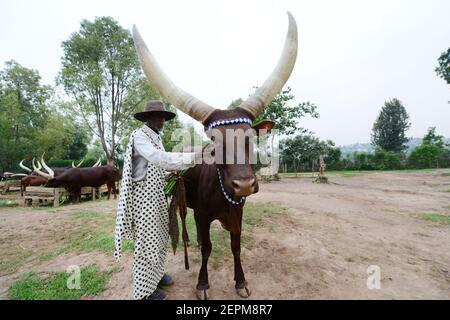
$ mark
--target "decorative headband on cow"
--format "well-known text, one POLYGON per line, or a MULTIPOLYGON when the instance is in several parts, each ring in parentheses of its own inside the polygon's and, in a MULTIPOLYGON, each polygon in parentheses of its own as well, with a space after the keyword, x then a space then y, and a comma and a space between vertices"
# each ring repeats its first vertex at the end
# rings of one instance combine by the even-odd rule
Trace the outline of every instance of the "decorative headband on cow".
POLYGON ((225 125, 235 124, 242 123, 247 123, 251 125, 252 124, 252 120, 249 118, 237 118, 235 119, 227 120, 223 120, 215 121, 208 126, 208 128, 209 130, 214 128, 218 126, 225 125))

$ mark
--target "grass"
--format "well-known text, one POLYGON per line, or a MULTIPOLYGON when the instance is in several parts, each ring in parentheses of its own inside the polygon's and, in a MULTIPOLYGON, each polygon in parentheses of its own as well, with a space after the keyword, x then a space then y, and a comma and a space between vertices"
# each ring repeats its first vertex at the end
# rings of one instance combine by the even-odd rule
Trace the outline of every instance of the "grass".
MULTIPOLYGON (((114 251, 115 245, 115 237, 114 233, 115 217, 109 212, 87 211, 77 211, 70 216, 75 219, 86 219, 86 227, 73 238, 69 242, 63 249, 66 251, 74 250, 78 252, 85 252, 100 251, 111 255, 114 251)), ((134 250, 134 243, 125 239, 122 244, 122 251, 125 252, 134 250)))
POLYGON ((46 211, 50 213, 55 213, 59 211, 58 208, 54 208, 51 204, 43 204, 45 205, 39 204, 41 205, 34 205, 30 207, 27 207, 31 210, 36 211, 46 211))
MULTIPOLYGON (((86 238, 80 241, 76 241, 72 243, 73 247, 77 250, 84 252, 89 252, 97 250, 107 253, 113 253, 115 248, 114 239, 114 234, 112 231, 107 233, 103 232, 96 232, 91 234, 86 238)), ((122 244, 122 253, 127 251, 132 252, 134 249, 134 245, 132 241, 124 240, 122 244)))
POLYGON ((80 269, 80 289, 68 289, 68 279, 74 274, 62 272, 47 274, 27 273, 16 282, 9 287, 9 295, 11 299, 18 300, 77 300, 83 297, 96 295, 106 290, 106 285, 111 276, 118 269, 112 269, 105 272, 100 272, 95 265, 90 265, 80 269))
MULTIPOLYGON (((59 255, 70 251, 74 251, 78 253, 98 251, 108 254, 113 254, 115 247, 115 241, 114 226, 115 220, 109 212, 85 211, 76 211, 70 217, 74 219, 81 219, 86 220, 82 229, 74 233, 68 235, 68 242, 58 250, 41 254, 38 258, 41 261, 49 260, 59 255)), ((122 243, 122 252, 134 252, 134 242, 125 239, 122 243)))
MULTIPOLYGON (((434 172, 439 169, 401 169, 397 170, 327 170, 326 173, 328 175, 339 175, 343 177, 352 177, 359 176, 371 173, 379 172, 392 173, 429 173, 434 172)), ((278 173, 282 177, 311 177, 311 172, 300 172, 298 173, 278 173)), ((450 172, 445 172, 440 175, 448 177, 450 176, 450 172)), ((318 172, 313 172, 316 173, 318 172)))
MULTIPOLYGON (((249 249, 257 245, 251 234, 252 229, 256 227, 267 227, 272 233, 276 226, 266 221, 265 218, 271 216, 276 216, 280 214, 287 214, 287 209, 272 203, 247 203, 244 208, 242 227, 243 232, 241 238, 241 246, 249 249)), ((213 224, 210 229, 210 237, 212 244, 212 250, 210 260, 212 267, 217 269, 223 261, 226 256, 232 256, 229 232, 224 229, 213 224)), ((195 222, 192 210, 188 208, 188 214, 186 218, 186 224, 189 237, 191 244, 189 251, 200 253, 197 243, 195 222)), ((181 222, 179 226, 180 234, 180 241, 177 250, 183 250, 183 246, 181 236, 181 222)), ((168 248, 171 248, 170 243, 168 248)))
POLYGON ((266 226, 266 223, 264 222, 264 218, 270 215, 285 214, 287 213, 287 209, 278 205, 268 202, 270 203, 247 203, 244 208, 243 219, 243 230, 250 229, 253 227, 259 227, 266 226))
MULTIPOLYGON (((73 229, 68 229, 64 234, 64 242, 59 249, 45 252, 38 252, 34 259, 40 262, 48 261, 62 254, 70 252, 80 253, 89 252, 99 252, 112 255, 115 249, 114 240, 114 226, 115 222, 114 215, 108 212, 88 211, 75 211, 69 215, 73 222, 68 221, 69 224, 75 224, 73 229)), ((286 209, 271 203, 256 204, 252 203, 247 203, 244 209, 241 243, 242 247, 251 248, 255 246, 255 241, 251 235, 251 230, 256 227, 265 227, 273 232, 277 226, 264 218, 270 216, 274 216, 286 213, 286 209)), ((225 257, 231 257, 230 241, 229 232, 217 225, 213 225, 210 231, 211 240, 213 244, 213 251, 211 257, 213 267, 218 267, 225 257)), ((28 258, 33 255, 32 251, 24 251, 14 257, 7 258, 0 256, 0 272, 13 272, 28 258)), ((187 224, 188 231, 192 245, 189 250, 200 254, 200 251, 197 246, 195 221, 192 210, 188 209, 187 224)), ((122 244, 122 252, 134 252, 134 242, 126 240, 122 244)), ((180 243, 177 251, 183 250, 181 235, 181 224, 180 226, 180 243)))
POLYGON ((426 221, 430 221, 439 223, 444 224, 450 224, 450 216, 442 214, 434 213, 425 213, 421 215, 421 219, 425 220, 426 221))
POLYGON ((60 248, 59 250, 51 252, 44 253, 40 255, 39 255, 37 259, 41 262, 47 261, 50 260, 55 257, 67 251, 66 250, 65 248, 60 248))
POLYGON ((13 257, 1 254, 0 259, 0 273, 3 274, 7 274, 15 272, 29 257, 33 255, 33 251, 32 250, 28 250, 18 249, 19 253, 14 255, 13 257))
POLYGON ((387 172, 404 173, 422 173, 433 172, 437 170, 438 169, 431 168, 427 168, 429 169, 407 169, 391 170, 384 171, 387 172))
POLYGON ((15 207, 19 205, 19 204, 11 200, 0 200, 0 208, 2 208, 15 207))
POLYGON ((355 171, 345 171, 343 172, 336 172, 342 177, 350 178, 352 177, 361 176, 365 174, 367 172, 355 171))
POLYGON ((88 211, 77 211, 72 214, 72 218, 79 219, 83 219, 87 218, 88 219, 95 218, 107 215, 109 213, 107 212, 88 211))

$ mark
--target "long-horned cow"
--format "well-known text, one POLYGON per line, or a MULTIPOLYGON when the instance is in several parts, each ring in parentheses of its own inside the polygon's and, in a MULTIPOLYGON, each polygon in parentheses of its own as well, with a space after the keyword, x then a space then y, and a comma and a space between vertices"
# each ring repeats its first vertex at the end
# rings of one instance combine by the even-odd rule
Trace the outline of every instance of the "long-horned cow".
POLYGON ((74 202, 79 202, 81 195, 81 188, 88 186, 97 188, 105 184, 108 186, 108 201, 112 190, 114 194, 114 200, 117 196, 116 183, 119 179, 120 173, 118 168, 110 165, 92 167, 74 168, 70 168, 56 176, 52 169, 47 166, 43 158, 41 158, 41 162, 48 174, 42 171, 33 164, 34 170, 40 175, 48 179, 48 182, 44 185, 47 187, 64 187, 70 193, 73 198, 74 202))
MULTIPOLYGON (((250 155, 247 147, 244 152, 246 162, 239 164, 227 164, 219 163, 216 155, 216 162, 211 164, 202 163, 188 170, 184 176, 185 181, 187 206, 193 209, 201 247, 202 261, 196 288, 198 299, 209 299, 209 287, 207 264, 212 248, 210 237, 210 226, 213 220, 219 220, 224 228, 230 232, 231 247, 234 258, 234 276, 236 292, 242 297, 249 297, 251 293, 244 275, 240 257, 241 247, 240 243, 243 208, 246 197, 258 191, 258 184, 254 171, 253 165, 248 162, 250 155)), ((224 138, 226 130, 232 130, 238 134, 252 129, 251 124, 282 88, 290 76, 294 67, 297 55, 298 43, 297 27, 294 17, 288 12, 289 23, 287 36, 282 54, 274 70, 263 84, 246 100, 238 107, 233 110, 221 110, 213 107, 185 92, 171 81, 161 68, 143 40, 136 26, 133 27, 133 35, 136 49, 143 70, 150 83, 160 94, 177 108, 203 124, 207 132, 212 129, 220 132, 224 138)), ((227 149, 227 142, 225 138, 220 141, 213 141, 215 150, 221 150, 226 154, 236 158, 236 151, 227 149)), ((271 129, 275 123, 267 121, 253 129, 271 129)))

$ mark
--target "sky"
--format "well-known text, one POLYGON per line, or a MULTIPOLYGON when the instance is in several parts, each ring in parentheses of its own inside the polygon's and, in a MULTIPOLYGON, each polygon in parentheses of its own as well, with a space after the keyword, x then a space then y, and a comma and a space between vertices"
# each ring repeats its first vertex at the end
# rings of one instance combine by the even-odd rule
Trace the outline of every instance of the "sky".
MULTIPOLYGON (((291 11, 297 22, 299 34, 299 52, 295 68, 287 84, 295 96, 295 103, 309 101, 318 105, 319 119, 301 118, 300 125, 312 130, 318 137, 335 141, 337 145, 370 142, 370 133, 374 122, 385 101, 395 97, 404 103, 413 124, 407 134, 411 137, 423 137, 428 127, 435 126, 438 133, 450 137, 450 86, 435 74, 438 56, 450 47, 450 0, 358 0, 228 1, 122 0, 0 0, 0 70, 6 61, 13 59, 25 67, 38 70, 44 83, 53 85, 60 68, 61 43, 78 30, 82 19, 94 20, 98 16, 111 16, 125 28, 130 29, 136 24, 150 49, 164 70, 176 84, 198 98, 217 108, 226 108, 232 100, 247 97, 253 87, 262 84, 275 66, 284 44, 288 22, 286 11, 291 11)), ((191 121, 188 116, 180 114, 181 121, 191 121)))

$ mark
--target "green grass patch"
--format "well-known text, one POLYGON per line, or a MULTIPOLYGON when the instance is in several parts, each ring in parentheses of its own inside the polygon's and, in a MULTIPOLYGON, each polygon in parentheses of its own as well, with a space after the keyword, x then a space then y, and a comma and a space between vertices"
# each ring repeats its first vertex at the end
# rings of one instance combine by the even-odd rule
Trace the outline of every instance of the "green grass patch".
POLYGON ((436 169, 405 169, 401 170, 390 170, 386 172, 390 172, 411 173, 428 173, 436 171, 436 169))
POLYGON ((28 207, 30 210, 35 211, 46 211, 50 213, 54 213, 58 212, 58 208, 54 208, 53 206, 49 204, 48 205, 38 204, 40 205, 35 205, 28 207))
POLYGON ((445 172, 447 173, 442 173, 441 176, 448 177, 450 177, 450 172, 445 172))
MULTIPOLYGON (((80 236, 75 239, 71 240, 68 245, 61 249, 63 253, 64 252, 69 251, 86 252, 99 251, 110 254, 114 252, 115 245, 114 240, 115 235, 114 235, 113 231, 108 232, 102 231, 94 231, 96 232, 84 231, 80 236)), ((132 252, 134 249, 134 242, 125 239, 122 243, 122 252, 132 252)))
POLYGON ((243 221, 243 230, 250 229, 253 227, 262 227, 267 225, 264 221, 264 218, 270 215, 287 214, 287 209, 278 205, 268 202, 270 203, 248 203, 244 206, 243 221))
POLYGON ((0 208, 2 208, 15 207, 19 205, 19 204, 14 201, 10 200, 0 200, 0 208))
POLYGON ((88 211, 77 211, 72 214, 72 217, 76 219, 87 218, 96 218, 100 217, 105 216, 109 213, 107 212, 88 211))
POLYGON ((59 273, 44 274, 30 273, 26 274, 16 282, 9 287, 9 295, 11 299, 18 300, 77 300, 85 296, 91 296, 96 295, 106 290, 106 285, 111 276, 118 269, 112 269, 105 272, 100 272, 94 264, 80 269, 80 289, 68 289, 68 283, 69 277, 73 277, 73 273, 57 272, 59 273))
POLYGON ((62 248, 61 248, 56 251, 49 252, 39 255, 37 259, 41 262, 47 261, 50 260, 55 257, 66 252, 68 248, 64 247, 62 248))
MULTIPOLYGON (((115 247, 115 236, 114 232, 115 220, 115 215, 110 212, 88 211, 76 211, 71 214, 72 219, 86 219, 86 225, 79 231, 75 234, 71 235, 67 244, 58 251, 57 255, 68 251, 85 252, 99 251, 109 254, 113 254, 115 247)), ((125 239, 122 243, 122 252, 132 252, 134 249, 134 242, 125 239)))
POLYGON ((450 224, 450 216, 442 214, 434 213, 425 213, 421 215, 421 219, 428 221, 437 222, 443 224, 450 224))

